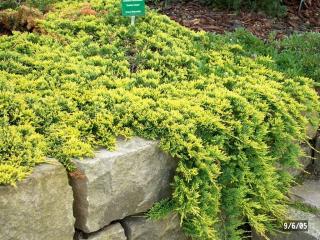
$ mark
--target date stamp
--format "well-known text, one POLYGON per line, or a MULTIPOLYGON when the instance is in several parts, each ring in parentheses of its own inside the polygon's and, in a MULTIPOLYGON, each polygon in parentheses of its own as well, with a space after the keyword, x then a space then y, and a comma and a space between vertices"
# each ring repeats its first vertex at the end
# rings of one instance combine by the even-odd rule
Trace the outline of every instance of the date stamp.
POLYGON ((287 232, 294 231, 308 231, 308 220, 287 220, 283 222, 283 231, 289 231, 287 232))

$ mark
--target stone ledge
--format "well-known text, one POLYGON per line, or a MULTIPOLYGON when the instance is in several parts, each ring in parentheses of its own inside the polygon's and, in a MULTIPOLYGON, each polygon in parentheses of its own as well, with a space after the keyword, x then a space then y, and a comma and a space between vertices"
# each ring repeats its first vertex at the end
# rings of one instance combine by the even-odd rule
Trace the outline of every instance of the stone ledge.
POLYGON ((71 187, 69 186, 67 174, 63 166, 58 161, 52 161, 52 164, 42 164, 35 167, 33 173, 24 180, 18 183, 16 188, 11 186, 0 186, 0 240, 6 240, 72 240, 74 232, 74 219, 72 209, 72 204, 73 200, 71 187))
POLYGON ((309 206, 320 209, 320 181, 318 180, 307 180, 301 185, 296 186, 291 189, 291 193, 290 195, 293 200, 299 201, 309 205, 309 206))
POLYGON ((116 151, 112 152, 103 149, 97 152, 93 159, 73 160, 78 169, 79 175, 70 175, 70 180, 74 193, 74 212, 76 219, 76 227, 86 233, 94 232, 116 220, 122 219, 128 216, 147 211, 156 202, 166 197, 169 197, 171 193, 170 185, 176 168, 176 161, 160 150, 156 141, 149 141, 136 137, 128 141, 120 140, 117 142, 116 151))

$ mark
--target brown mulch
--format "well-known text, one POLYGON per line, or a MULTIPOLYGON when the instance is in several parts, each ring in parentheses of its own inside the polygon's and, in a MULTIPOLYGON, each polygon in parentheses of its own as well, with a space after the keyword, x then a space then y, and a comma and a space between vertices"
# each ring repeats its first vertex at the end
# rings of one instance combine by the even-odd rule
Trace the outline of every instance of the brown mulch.
POLYGON ((222 33, 235 30, 237 28, 241 27, 245 28, 257 36, 263 39, 267 39, 271 32, 276 31, 276 38, 281 38, 294 32, 302 32, 309 31, 320 32, 320 0, 307 0, 300 12, 299 10, 300 0, 285 0, 288 10, 286 16, 277 18, 272 18, 261 12, 256 13, 242 10, 238 12, 218 9, 214 9, 210 7, 202 5, 198 0, 193 0, 188 2, 177 1, 172 3, 165 7, 164 6, 163 1, 156 5, 151 5, 150 7, 158 10, 162 13, 167 15, 172 19, 187 27, 188 27, 194 30, 203 30, 218 33, 222 33))

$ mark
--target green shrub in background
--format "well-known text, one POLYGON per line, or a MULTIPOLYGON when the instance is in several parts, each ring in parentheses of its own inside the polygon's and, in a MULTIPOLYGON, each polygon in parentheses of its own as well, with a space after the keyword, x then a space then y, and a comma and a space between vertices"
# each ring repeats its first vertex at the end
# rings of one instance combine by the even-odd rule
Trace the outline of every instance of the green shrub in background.
POLYGON ((282 41, 273 41, 272 45, 276 51, 274 58, 280 70, 288 72, 289 75, 302 75, 306 76, 315 80, 317 87, 320 87, 320 33, 314 33, 310 33, 300 34, 296 34, 282 41))
POLYGON ((249 32, 243 29, 239 29, 234 32, 223 35, 212 35, 212 41, 220 42, 220 45, 225 42, 232 44, 238 44, 242 46, 243 50, 241 53, 242 55, 256 59, 260 63, 264 64, 268 67, 284 73, 289 77, 300 76, 304 76, 313 79, 315 87, 320 87, 320 33, 312 32, 300 33, 296 33, 282 40, 275 40, 271 34, 269 41, 266 42, 254 36, 249 32), (269 57, 269 61, 265 59, 269 57))
POLYGON ((58 0, 26 0, 26 5, 31 6, 37 8, 41 11, 47 11, 50 6, 51 5, 58 0))
POLYGON ((274 16, 280 16, 284 15, 286 11, 286 7, 283 5, 283 1, 281 0, 202 0, 204 3, 209 4, 223 8, 234 10, 246 9, 249 10, 257 11, 259 10, 264 11, 268 14, 274 16))
POLYGON ((19 6, 19 3, 15 0, 0 0, 0 10, 7 9, 13 9, 19 6))
POLYGON ((248 55, 241 44, 224 41, 209 33, 195 33, 162 16, 150 11, 145 18, 139 18, 135 27, 130 27, 130 20, 120 16, 120 2, 115 0, 90 0, 96 15, 81 15, 82 2, 69 0, 55 5, 55 11, 48 14, 41 24, 46 35, 14 32, 13 36, 0 36, 0 184, 13 184, 31 172, 34 166, 49 157, 57 158, 71 172, 74 168, 70 159, 91 156, 97 147, 113 149, 117 136, 130 137, 136 135, 150 139, 160 139, 161 148, 179 160, 177 172, 173 182, 173 198, 157 204, 150 213, 151 217, 158 218, 173 210, 180 214, 183 228, 193 239, 204 240, 226 239, 237 240, 243 237, 242 225, 247 222, 261 234, 274 229, 285 215, 288 189, 292 182, 291 176, 279 166, 299 167, 297 159, 301 152, 299 143, 307 141, 306 126, 313 121, 313 113, 319 111, 318 97, 313 89, 313 80, 304 77, 288 75, 274 69, 271 57, 262 56, 258 59, 248 55))

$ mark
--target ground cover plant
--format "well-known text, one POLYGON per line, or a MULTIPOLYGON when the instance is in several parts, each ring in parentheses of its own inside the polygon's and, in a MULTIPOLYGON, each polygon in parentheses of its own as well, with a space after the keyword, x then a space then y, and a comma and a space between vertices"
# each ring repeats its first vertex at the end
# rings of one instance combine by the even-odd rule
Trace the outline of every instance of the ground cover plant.
POLYGON ((254 36, 249 32, 243 29, 237 29, 236 31, 225 35, 212 35, 213 41, 223 43, 237 44, 241 45, 243 50, 241 54, 245 55, 245 56, 254 58, 259 62, 266 65, 268 67, 284 73, 289 77, 300 76, 304 76, 314 80, 314 86, 319 89, 320 85, 320 33, 314 32, 296 33, 281 40, 274 39, 274 34, 271 34, 268 40, 264 41, 254 36), (263 60, 267 57, 271 58, 268 62, 263 60))
POLYGON ((149 12, 145 18, 139 18, 136 27, 129 27, 129 20, 120 16, 119 1, 91 0, 90 4, 71 0, 56 4, 54 10, 38 21, 43 33, 13 32, 13 36, 0 36, 0 184, 13 184, 30 173, 35 165, 45 161, 45 157, 55 157, 71 172, 75 169, 70 159, 93 155, 94 150, 100 147, 113 148, 117 136, 131 137, 135 135, 160 140, 161 148, 179 161, 173 184, 173 198, 158 203, 148 215, 157 219, 172 210, 180 214, 183 230, 194 239, 227 239, 234 240, 243 238, 242 225, 247 222, 262 235, 268 230, 275 229, 285 214, 288 190, 293 180, 283 167, 298 167, 297 157, 301 154, 299 143, 307 141, 306 126, 311 122, 316 123, 317 119, 312 118, 319 109, 317 95, 313 89, 313 81, 305 77, 287 75, 265 64, 272 61, 269 56, 261 57, 259 61, 243 53, 243 47, 239 44, 214 40, 212 34, 201 32, 195 33, 154 12, 149 12))

